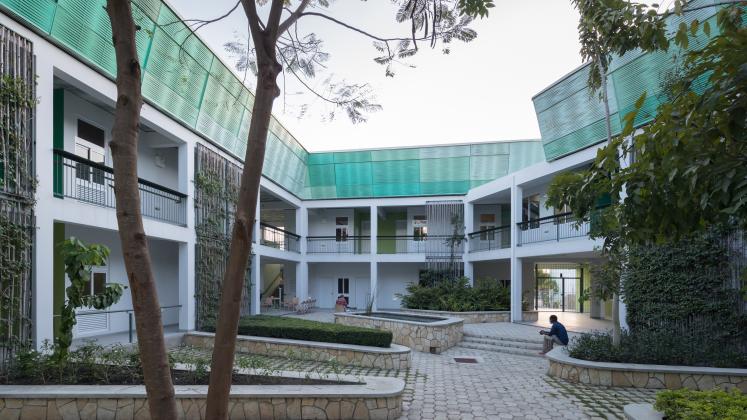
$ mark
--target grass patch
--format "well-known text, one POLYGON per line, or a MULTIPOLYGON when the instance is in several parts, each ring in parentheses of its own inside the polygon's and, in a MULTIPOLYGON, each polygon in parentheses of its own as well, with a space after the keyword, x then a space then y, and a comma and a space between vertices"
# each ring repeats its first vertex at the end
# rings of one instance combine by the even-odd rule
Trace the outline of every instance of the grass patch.
MULTIPOLYGON (((243 335, 300 340, 389 348, 392 341, 392 333, 388 331, 307 320, 289 317, 284 317, 261 315, 242 317, 239 323, 238 331, 239 335, 243 335)), ((205 326, 204 331, 215 332, 214 326, 205 326)))

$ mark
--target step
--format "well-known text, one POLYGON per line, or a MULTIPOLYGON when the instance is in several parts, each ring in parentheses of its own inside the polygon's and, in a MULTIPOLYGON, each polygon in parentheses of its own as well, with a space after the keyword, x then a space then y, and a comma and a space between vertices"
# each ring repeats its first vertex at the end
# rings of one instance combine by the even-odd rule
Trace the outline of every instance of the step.
POLYGON ((534 350, 539 351, 543 349, 543 344, 534 342, 535 343, 513 341, 501 339, 485 338, 468 337, 464 337, 463 342, 503 347, 517 348, 521 349, 534 350))
POLYGON ((476 343, 462 342, 456 347, 460 348, 485 351, 499 353, 513 354, 517 355, 537 357, 544 357, 539 354, 539 350, 533 350, 509 347, 504 347, 482 344, 476 343))
POLYGON ((464 332, 463 337, 498 340, 505 341, 518 342, 543 345, 543 340, 539 334, 537 339, 525 338, 505 336, 494 335, 478 334, 471 334, 464 332))

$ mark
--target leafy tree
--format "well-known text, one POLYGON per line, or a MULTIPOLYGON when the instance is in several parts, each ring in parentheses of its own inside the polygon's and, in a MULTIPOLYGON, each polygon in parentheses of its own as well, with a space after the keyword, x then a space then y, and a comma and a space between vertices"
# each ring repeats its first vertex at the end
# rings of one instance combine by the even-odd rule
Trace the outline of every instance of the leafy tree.
MULTIPOLYGON (((270 119, 273 105, 280 92, 277 82, 278 75, 286 70, 305 85, 304 77, 313 77, 327 56, 322 50, 322 42, 312 33, 300 36, 299 26, 302 21, 311 18, 322 19, 372 40, 378 55, 374 61, 386 66, 386 75, 393 75, 392 66, 417 53, 420 44, 425 43, 431 47, 444 44, 444 54, 449 52, 447 45, 454 40, 471 41, 477 35, 469 26, 473 16, 486 16, 493 2, 482 0, 394 0, 397 6, 396 21, 410 24, 410 33, 400 37, 388 38, 375 35, 322 12, 331 6, 327 0, 261 0, 239 0, 247 18, 251 43, 246 49, 247 53, 239 63, 256 73, 256 89, 248 137, 248 143, 237 204, 228 261, 224 278, 214 347, 206 413, 207 418, 220 419, 227 418, 227 413, 243 282, 252 245, 251 241, 270 119), (257 6, 268 5, 266 13, 257 6)), ((313 92, 343 110, 353 122, 365 121, 365 113, 379 108, 366 97, 366 85, 345 85, 341 87, 330 86, 333 98, 313 92)))
MULTIPOLYGON (((728 7, 719 11, 717 20, 721 33, 713 38, 703 50, 686 52, 682 66, 668 83, 669 101, 661 105, 653 122, 639 129, 634 125, 637 112, 645 101, 645 94, 636 102, 636 111, 625 116, 623 132, 599 151, 589 170, 557 176, 550 187, 548 204, 557 207, 568 205, 580 220, 593 219, 591 237, 604 239, 603 251, 612 266, 604 268, 599 290, 617 302, 620 276, 624 269, 626 248, 630 245, 678 237, 717 224, 736 221, 744 225, 747 206, 747 172, 744 165, 747 154, 745 132, 746 99, 745 68, 747 61, 747 35, 741 24, 742 8, 728 7), (613 199, 612 205, 603 209, 597 209, 599 198, 609 194, 613 199)), ((670 47, 664 40, 661 27, 656 24, 631 20, 640 25, 638 33, 629 36, 644 52, 670 47)), ((689 38, 701 30, 710 36, 710 25, 694 20, 690 25, 684 24, 678 27, 674 40, 680 47, 687 47, 689 38)), ((675 13, 685 13, 696 9, 677 4, 674 11, 663 14, 647 13, 660 19, 675 13)), ((631 48, 621 40, 609 44, 631 48)), ((614 340, 619 344, 619 329, 614 340)), ((626 33, 625 27, 615 33, 626 33)))
POLYGON ((102 245, 95 244, 87 245, 73 237, 58 244, 65 268, 65 272, 71 284, 66 289, 66 302, 61 311, 59 335, 56 339, 55 356, 60 360, 64 359, 68 354, 73 339, 73 329, 76 324, 76 310, 85 307, 92 307, 98 310, 103 310, 118 302, 124 292, 124 286, 118 283, 107 283, 102 292, 95 294, 90 294, 91 280, 91 267, 105 265, 109 254, 109 249, 102 245))

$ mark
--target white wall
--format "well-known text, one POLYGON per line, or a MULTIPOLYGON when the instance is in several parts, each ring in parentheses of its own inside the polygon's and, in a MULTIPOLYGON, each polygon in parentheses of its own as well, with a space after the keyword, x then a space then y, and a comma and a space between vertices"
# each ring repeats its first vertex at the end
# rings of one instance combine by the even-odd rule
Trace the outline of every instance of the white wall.
MULTIPOLYGON (((144 179, 175 190, 179 190, 178 177, 178 153, 176 144, 172 147, 154 149, 149 146, 168 144, 165 138, 154 132, 145 132, 141 130, 138 151, 138 176, 144 179), (155 154, 161 154, 165 159, 165 167, 161 168, 155 165, 155 154)), ((63 126, 64 140, 64 147, 66 151, 73 152, 75 145, 75 138, 77 134, 77 121, 80 119, 104 130, 106 147, 105 154, 105 165, 112 167, 112 160, 109 145, 112 139, 111 132, 113 124, 113 115, 108 111, 66 90, 64 94, 64 122, 63 126)))
POLYGON ((337 292, 337 279, 341 277, 346 277, 350 279, 350 306, 361 308, 365 307, 367 295, 370 293, 370 267, 369 263, 309 263, 309 295, 317 300, 317 306, 321 308, 333 308, 338 295, 337 292))
POLYGON ((511 276, 510 264, 510 260, 493 260, 489 261, 473 262, 473 271, 475 279, 486 278, 491 278, 497 280, 510 280, 511 276))
POLYGON ((401 305, 400 299, 395 296, 397 294, 406 294, 406 286, 411 283, 417 283, 419 279, 419 271, 425 268, 423 264, 417 263, 380 263, 378 267, 378 278, 377 305, 379 309, 399 309, 401 305))
POLYGON ((352 236, 356 235, 354 223, 354 208, 344 208, 339 209, 322 209, 309 211, 309 215, 308 236, 334 236, 336 231, 336 217, 348 217, 348 235, 352 236))
MULTIPOLYGON (((158 297, 161 306, 179 305, 179 252, 177 243, 159 240, 149 240, 149 245, 154 275, 156 280, 158 297)), ((128 285, 127 277, 119 237, 117 232, 91 228, 78 225, 67 224, 64 229, 66 238, 75 237, 89 244, 97 243, 107 246, 111 251, 106 269, 108 282, 128 285)), ((128 330, 128 315, 125 313, 109 314, 109 330, 97 334, 119 332, 128 330)), ((105 310, 110 311, 132 309, 131 291, 128 287, 119 302, 105 310)), ((163 311, 163 325, 171 325, 178 324, 179 309, 175 308, 163 311)))

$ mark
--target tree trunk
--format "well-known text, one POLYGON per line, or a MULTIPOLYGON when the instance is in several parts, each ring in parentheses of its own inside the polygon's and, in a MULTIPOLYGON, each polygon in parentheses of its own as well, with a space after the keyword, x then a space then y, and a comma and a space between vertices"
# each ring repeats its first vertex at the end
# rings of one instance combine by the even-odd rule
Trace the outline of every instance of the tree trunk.
MULTIPOLYGON (((613 293, 612 312, 613 329, 612 332, 612 342, 614 347, 619 347, 621 340, 621 327, 619 311, 619 296, 618 291, 620 286, 616 284, 617 290, 613 293)), ((611 116, 609 104, 607 80, 607 72, 605 68, 602 72, 602 92, 605 111, 605 119, 607 135, 607 148, 612 144, 612 139, 611 116)))
POLYGON ((228 405, 232 378, 237 330, 240 316, 240 308, 246 271, 251 252, 253 231, 267 137, 273 104, 280 91, 275 81, 282 67, 275 61, 274 40, 269 55, 257 49, 258 73, 258 80, 249 133, 247 149, 242 174, 228 261, 222 288, 212 359, 209 390, 207 399, 206 418, 212 420, 228 418, 228 405))
POLYGON ((116 210, 120 239, 130 287, 136 323, 138 343, 151 417, 155 419, 177 419, 176 404, 164 339, 160 307, 147 241, 142 221, 140 196, 137 172, 137 148, 140 112, 142 105, 141 82, 141 71, 135 41, 135 27, 129 0, 107 0, 107 11, 111 21, 117 68, 117 98, 111 146, 115 184, 116 210))

